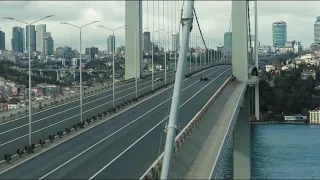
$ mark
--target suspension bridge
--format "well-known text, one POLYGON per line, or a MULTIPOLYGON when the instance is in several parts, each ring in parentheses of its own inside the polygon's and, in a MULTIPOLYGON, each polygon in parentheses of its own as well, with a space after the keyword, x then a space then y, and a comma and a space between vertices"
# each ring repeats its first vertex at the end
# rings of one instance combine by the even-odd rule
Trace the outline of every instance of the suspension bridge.
MULTIPOLYGON (((250 7, 248 1, 232 1, 229 32, 232 32, 232 50, 219 49, 217 41, 206 38, 209 33, 201 31, 201 19, 197 17, 201 12, 197 12, 197 2, 189 1, 178 2, 162 1, 126 1, 126 51, 125 74, 127 81, 116 86, 104 88, 100 91, 83 94, 82 114, 79 114, 79 96, 46 109, 32 112, 32 124, 28 124, 29 117, 12 115, 10 119, 3 120, 0 125, 0 154, 3 158, 0 165, 0 178, 7 179, 21 178, 32 179, 132 179, 166 179, 171 178, 184 179, 195 178, 216 179, 225 178, 221 172, 226 160, 225 151, 233 140, 233 179, 250 179, 250 129, 249 118, 253 113, 259 120, 259 81, 257 67, 257 47, 254 54, 251 45, 250 7), (153 54, 155 44, 171 50, 166 50, 164 61, 175 60, 175 70, 153 74, 154 68, 152 68, 152 76, 141 79, 142 52, 146 49, 153 54), (142 35, 145 30, 151 33, 151 45, 146 45, 142 35), (142 19, 142 10, 147 11, 146 17, 142 19), (154 81, 158 77, 164 81, 154 81), (208 80, 203 82, 200 78, 208 80)), ((257 7, 255 3, 255 26, 257 26, 257 7)), ((255 46, 257 41, 257 27, 255 27, 255 46)))

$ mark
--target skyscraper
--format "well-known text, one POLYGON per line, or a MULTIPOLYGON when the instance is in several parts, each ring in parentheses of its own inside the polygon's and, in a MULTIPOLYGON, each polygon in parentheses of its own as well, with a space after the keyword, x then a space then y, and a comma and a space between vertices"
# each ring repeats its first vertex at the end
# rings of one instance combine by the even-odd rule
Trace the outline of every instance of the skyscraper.
POLYGON ((44 39, 46 35, 46 25, 44 24, 39 24, 41 25, 36 25, 36 51, 40 52, 44 52, 44 39))
POLYGON ((51 38, 51 33, 47 32, 44 40, 44 54, 47 55, 53 55, 54 49, 54 41, 52 37, 51 38))
POLYGON ((272 24, 273 43, 273 46, 278 48, 285 47, 285 43, 287 42, 287 26, 286 22, 282 21, 279 21, 272 24))
POLYGON ((111 35, 110 35, 107 41, 108 47, 108 52, 109 54, 115 52, 115 36, 111 35))
POLYGON ((224 33, 224 47, 227 48, 232 48, 232 32, 228 32, 224 33))
POLYGON ((93 47, 93 46, 89 48, 85 48, 85 54, 91 55, 89 56, 93 59, 94 59, 96 54, 98 54, 98 48, 97 47, 93 47))
POLYGON ((0 30, 0 50, 4 50, 5 48, 5 33, 4 32, 0 30))
POLYGON ((26 28, 26 50, 29 51, 29 28, 30 26, 30 31, 31 35, 30 36, 30 40, 31 52, 35 52, 36 50, 36 34, 35 25, 27 25, 26 28))
POLYGON ((151 41, 150 36, 150 32, 144 32, 143 48, 143 51, 146 53, 150 52, 150 45, 151 41))
POLYGON ((24 52, 25 48, 25 39, 24 28, 18 27, 13 27, 12 30, 12 36, 11 43, 13 52, 14 51, 21 52, 21 53, 24 52))
POLYGON ((178 52, 180 48, 180 44, 179 33, 175 34, 173 34, 172 37, 172 51, 175 52, 177 51, 178 52))
POLYGON ((318 16, 315 23, 314 24, 314 43, 316 44, 320 44, 320 16, 318 16))

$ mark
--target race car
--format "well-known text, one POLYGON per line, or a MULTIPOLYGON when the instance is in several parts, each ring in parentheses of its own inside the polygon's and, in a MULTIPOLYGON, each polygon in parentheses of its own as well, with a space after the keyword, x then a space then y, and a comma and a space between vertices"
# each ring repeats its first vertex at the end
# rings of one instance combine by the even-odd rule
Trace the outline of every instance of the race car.
POLYGON ((162 78, 155 78, 154 80, 155 82, 160 81, 162 81, 162 78))
POLYGON ((200 81, 208 81, 208 78, 206 77, 202 77, 201 76, 200 81))

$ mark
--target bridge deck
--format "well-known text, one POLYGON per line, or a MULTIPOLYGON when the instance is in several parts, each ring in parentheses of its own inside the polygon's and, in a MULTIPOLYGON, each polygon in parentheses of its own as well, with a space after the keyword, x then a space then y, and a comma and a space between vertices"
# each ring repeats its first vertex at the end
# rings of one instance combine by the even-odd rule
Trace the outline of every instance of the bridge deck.
POLYGON ((183 145, 182 150, 178 155, 173 158, 172 167, 170 174, 170 179, 208 179, 212 171, 212 169, 216 161, 218 161, 220 150, 224 142, 224 138, 227 134, 229 126, 233 120, 233 116, 238 113, 239 105, 242 95, 245 83, 241 83, 233 82, 224 90, 207 112, 204 118, 183 145))

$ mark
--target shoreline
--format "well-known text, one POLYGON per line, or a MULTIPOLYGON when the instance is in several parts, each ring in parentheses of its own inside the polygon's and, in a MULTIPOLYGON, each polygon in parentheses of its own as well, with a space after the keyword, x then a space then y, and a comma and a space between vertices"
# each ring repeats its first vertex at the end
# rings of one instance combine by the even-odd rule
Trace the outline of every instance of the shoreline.
POLYGON ((285 124, 300 125, 320 125, 320 124, 314 124, 302 122, 284 122, 268 121, 251 121, 250 124, 255 125, 260 125, 275 124, 285 124))

